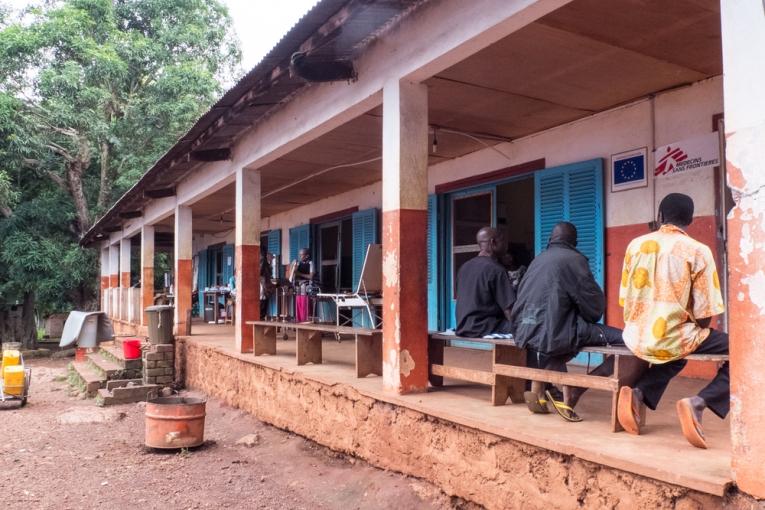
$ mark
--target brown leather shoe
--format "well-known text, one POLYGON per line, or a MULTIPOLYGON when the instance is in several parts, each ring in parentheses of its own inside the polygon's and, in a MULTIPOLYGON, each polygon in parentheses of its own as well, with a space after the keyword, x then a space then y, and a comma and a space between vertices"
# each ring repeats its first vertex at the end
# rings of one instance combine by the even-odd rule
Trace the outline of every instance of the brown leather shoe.
POLYGON ((639 413, 635 411, 643 404, 636 401, 633 389, 627 386, 622 386, 619 392, 617 407, 617 419, 620 424, 629 434, 640 435, 640 420, 639 413))

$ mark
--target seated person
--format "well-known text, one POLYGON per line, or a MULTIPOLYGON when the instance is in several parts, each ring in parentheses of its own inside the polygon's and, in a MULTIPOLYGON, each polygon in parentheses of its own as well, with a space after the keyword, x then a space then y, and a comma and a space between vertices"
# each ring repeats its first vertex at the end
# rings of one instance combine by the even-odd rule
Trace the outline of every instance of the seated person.
MULTIPOLYGON (((685 230, 692 222, 694 207, 692 199, 685 194, 671 193, 663 199, 659 208, 659 230, 634 239, 628 246, 624 262, 620 291, 620 302, 624 308, 624 341, 633 353, 651 364, 633 388, 622 387, 618 399, 617 416, 620 423, 629 433, 640 434, 639 413, 644 404, 654 411, 669 382, 686 364, 685 357, 690 354, 728 354, 729 335, 709 328, 712 317, 725 311, 714 259, 709 248, 688 236, 685 230)), ((703 410, 707 408, 723 419, 729 411, 729 369, 727 361, 719 369, 716 376, 698 395, 678 401, 676 407, 683 434, 693 446, 707 448, 701 423, 703 410)))
POLYGON ((456 302, 457 335, 469 338, 479 338, 492 334, 511 334, 509 320, 510 312, 515 301, 515 294, 506 270, 498 261, 505 253, 506 245, 502 235, 495 228, 485 227, 479 230, 476 237, 480 251, 477 256, 463 264, 457 275, 456 302))
MULTIPOLYGON (((530 264, 520 284, 517 300, 512 312, 511 320, 516 344, 538 353, 537 360, 530 360, 529 365, 560 371, 566 371, 566 362, 575 356, 583 347, 622 344, 621 331, 616 328, 596 323, 601 319, 605 309, 604 293, 593 277, 586 257, 576 249, 577 241, 577 231, 575 226, 568 222, 559 222, 553 229, 547 249, 537 256, 530 264)), ((567 421, 582 421, 572 409, 585 389, 564 387, 562 402, 559 394, 553 390, 545 391, 543 383, 533 382, 531 391, 523 394, 531 412, 547 413, 547 400, 552 402, 556 411, 567 421), (548 399, 542 397, 543 391, 548 399)), ((591 372, 596 375, 609 375, 613 370, 613 357, 609 357, 604 363, 591 372)))

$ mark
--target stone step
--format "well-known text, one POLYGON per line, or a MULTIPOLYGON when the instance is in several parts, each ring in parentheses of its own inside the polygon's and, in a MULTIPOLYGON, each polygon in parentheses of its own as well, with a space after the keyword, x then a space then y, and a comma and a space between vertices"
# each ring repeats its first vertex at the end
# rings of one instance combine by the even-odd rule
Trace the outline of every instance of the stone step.
POLYGON ((130 370, 136 370, 140 371, 142 367, 142 362, 141 358, 131 359, 125 359, 122 345, 118 346, 114 344, 111 345, 107 344, 101 344, 100 347, 101 353, 104 357, 108 358, 125 369, 130 370))
POLYGON ((88 363, 97 371, 101 372, 105 379, 116 379, 123 378, 122 373, 126 370, 122 366, 105 356, 99 352, 87 354, 88 363))
POLYGON ((98 390, 96 401, 97 405, 101 406, 105 406, 132 403, 148 400, 157 396, 161 386, 150 384, 152 385, 136 385, 120 387, 114 387, 111 391, 104 388, 98 390))
POLYGON ((88 397, 92 397, 96 395, 99 389, 103 388, 106 382, 106 377, 91 366, 88 362, 83 361, 81 362, 75 361, 70 364, 70 384, 78 387, 84 391, 88 397))

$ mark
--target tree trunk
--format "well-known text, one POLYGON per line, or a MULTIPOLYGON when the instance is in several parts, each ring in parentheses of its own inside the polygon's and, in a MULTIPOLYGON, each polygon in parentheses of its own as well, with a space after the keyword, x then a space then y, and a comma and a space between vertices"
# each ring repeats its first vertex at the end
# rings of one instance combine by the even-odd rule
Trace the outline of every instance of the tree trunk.
POLYGON ((37 334, 35 318, 35 300, 33 292, 27 292, 24 296, 22 311, 22 317, 18 339, 22 344, 22 349, 37 349, 37 334))
POLYGON ((102 142, 100 150, 100 184, 97 205, 99 211, 103 211, 111 198, 112 186, 112 180, 110 162, 110 146, 108 142, 102 142))
POLYGON ((78 227, 77 235, 82 236, 90 228, 90 217, 88 209, 87 200, 84 192, 82 180, 83 166, 80 161, 71 161, 67 163, 67 182, 74 204, 77 217, 78 227))

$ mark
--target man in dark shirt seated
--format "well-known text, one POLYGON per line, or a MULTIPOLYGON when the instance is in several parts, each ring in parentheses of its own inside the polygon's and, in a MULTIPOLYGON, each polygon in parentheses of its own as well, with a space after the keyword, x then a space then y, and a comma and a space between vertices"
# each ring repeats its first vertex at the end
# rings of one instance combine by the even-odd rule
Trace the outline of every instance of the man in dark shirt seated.
POLYGON ((486 335, 498 333, 503 334, 511 333, 509 318, 516 297, 506 270, 498 261, 506 251, 506 242, 502 235, 495 228, 483 227, 477 234, 476 238, 480 251, 478 255, 464 264, 457 274, 456 302, 457 335, 469 338, 480 338, 486 335))
MULTIPOLYGON (((537 361, 529 365, 565 372, 567 362, 585 346, 623 345, 621 330, 598 323, 605 310, 605 295, 592 275, 587 258, 576 249, 577 241, 576 227, 570 222, 559 222, 553 229, 547 249, 541 253, 531 262, 519 286, 517 300, 512 312, 511 325, 516 345, 537 353, 537 361)), ((546 392, 543 383, 533 382, 530 392, 524 394, 527 405, 532 412, 547 413, 547 402, 551 401, 556 411, 567 421, 582 421, 573 410, 584 389, 563 387, 563 399, 553 387, 546 392)), ((613 356, 591 372, 596 375, 610 375, 613 370, 613 356)))

